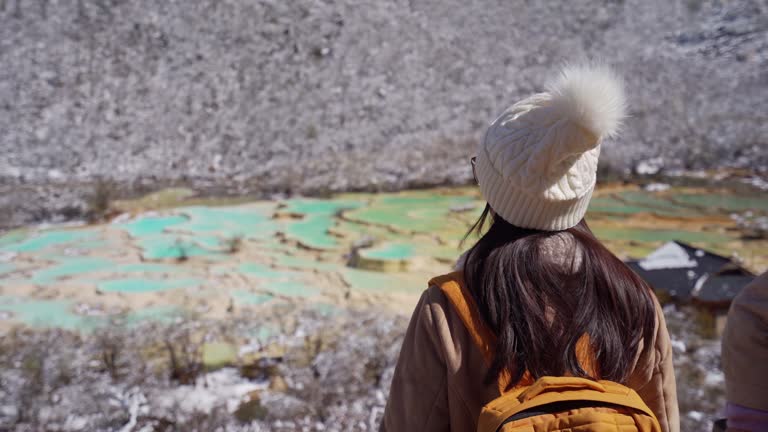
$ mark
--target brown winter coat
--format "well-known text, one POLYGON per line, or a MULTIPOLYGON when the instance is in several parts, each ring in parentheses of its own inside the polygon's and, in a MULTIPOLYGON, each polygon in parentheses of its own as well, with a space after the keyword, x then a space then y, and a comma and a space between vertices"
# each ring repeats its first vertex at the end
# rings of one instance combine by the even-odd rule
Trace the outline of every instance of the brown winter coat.
POLYGON ((726 385, 726 397, 728 401, 748 408, 764 411, 768 411, 768 271, 747 285, 734 300, 731 306, 722 343, 722 361, 726 385))
MULTIPOLYGON (((483 385, 487 367, 482 353, 472 340, 470 334, 444 294, 438 286, 431 286, 423 294, 415 309, 405 337, 391 387, 390 394, 381 427, 381 432, 474 432, 477 427, 477 420, 483 406, 500 395, 497 384, 483 385)), ((637 391, 658 418, 663 431, 679 432, 679 421, 671 345, 661 308, 657 302, 658 320, 654 339, 650 344, 654 349, 642 349, 628 385, 637 391)))

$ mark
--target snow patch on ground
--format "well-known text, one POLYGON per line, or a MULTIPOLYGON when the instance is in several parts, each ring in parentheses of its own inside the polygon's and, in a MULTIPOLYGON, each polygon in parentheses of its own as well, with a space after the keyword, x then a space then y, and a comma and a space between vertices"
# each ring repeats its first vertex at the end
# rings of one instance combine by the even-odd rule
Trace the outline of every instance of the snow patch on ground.
POLYGON ((665 183, 650 183, 644 187, 645 190, 651 192, 659 192, 668 190, 670 187, 670 185, 665 183))
POLYGON ((242 377, 237 368, 225 368, 199 377, 195 385, 185 385, 161 392, 153 397, 154 404, 163 408, 170 409, 179 408, 185 412, 191 413, 198 412, 209 412, 219 405, 225 404, 227 411, 231 413, 235 411, 246 395, 253 391, 266 389, 267 385, 266 381, 259 383, 250 381, 242 377))

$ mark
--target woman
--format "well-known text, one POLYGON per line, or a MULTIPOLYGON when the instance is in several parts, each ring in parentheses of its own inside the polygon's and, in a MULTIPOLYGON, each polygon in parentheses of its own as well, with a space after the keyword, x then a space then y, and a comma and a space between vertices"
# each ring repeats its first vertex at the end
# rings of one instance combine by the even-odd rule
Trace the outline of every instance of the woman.
POLYGON ((605 66, 589 65, 566 68, 548 90, 514 104, 492 123, 481 142, 472 164, 475 178, 488 205, 473 229, 480 234, 487 218, 491 227, 461 259, 456 273, 433 279, 416 307, 401 350, 381 428, 389 432, 475 431, 482 406, 505 392, 544 376, 569 376, 616 381, 634 389, 656 416, 663 431, 679 431, 679 422, 670 341, 661 308, 649 287, 596 239, 583 219, 594 188, 601 141, 616 134, 625 111, 622 83, 605 66), (466 290, 483 326, 496 337, 485 352, 478 346, 475 332, 468 329, 439 285, 447 280, 466 290))

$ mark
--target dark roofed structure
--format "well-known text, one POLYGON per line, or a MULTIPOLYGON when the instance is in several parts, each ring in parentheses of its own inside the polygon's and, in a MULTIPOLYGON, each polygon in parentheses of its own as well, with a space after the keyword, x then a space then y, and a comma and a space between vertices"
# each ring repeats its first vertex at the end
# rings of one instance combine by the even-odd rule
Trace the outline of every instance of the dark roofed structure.
MULTIPOLYGON (((656 291, 669 297, 675 301, 686 303, 692 300, 695 288, 713 275, 717 275, 726 271, 744 275, 753 276, 730 259, 699 248, 677 241, 671 241, 662 246, 642 260, 631 261, 626 264, 648 282, 656 291)), ((711 297, 716 298, 719 291, 708 288, 707 292, 711 297)), ((728 295, 729 291, 725 290, 721 294, 728 295)), ((713 280, 709 285, 717 286, 713 280)), ((732 297, 723 297, 732 300, 732 297)))
POLYGON ((660 269, 647 271, 641 268, 637 261, 631 261, 626 264, 647 282, 656 292, 661 291, 675 301, 685 302, 689 301, 693 290, 696 279, 696 275, 695 271, 675 269, 660 269))
POLYGON ((734 263, 732 259, 710 252, 700 248, 696 248, 683 242, 673 241, 672 243, 676 244, 687 252, 689 256, 694 258, 698 264, 697 268, 702 273, 714 273, 722 270, 725 266, 734 265, 740 268, 739 266, 734 263))
POLYGON ((742 274, 720 274, 709 277, 704 281, 695 293, 694 300, 705 303, 715 304, 716 303, 729 303, 748 284, 754 279, 754 276, 742 274))
POLYGON ((645 280, 656 292, 662 300, 668 300, 681 304, 696 304, 714 318, 715 330, 721 332, 725 322, 725 317, 732 301, 743 288, 754 279, 754 275, 729 258, 677 241, 673 241, 665 244, 641 260, 627 262, 628 266, 645 280))

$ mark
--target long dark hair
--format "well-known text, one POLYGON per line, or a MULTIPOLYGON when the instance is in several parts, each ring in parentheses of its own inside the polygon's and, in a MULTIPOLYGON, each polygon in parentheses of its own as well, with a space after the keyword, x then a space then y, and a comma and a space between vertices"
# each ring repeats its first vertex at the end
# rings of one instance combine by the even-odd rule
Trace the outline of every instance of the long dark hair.
POLYGON ((560 234, 517 227, 496 216, 487 205, 484 212, 467 234, 474 232, 481 237, 467 253, 463 276, 485 322, 497 337, 492 361, 486 379, 487 383, 495 381, 504 370, 509 373, 513 384, 519 382, 527 370, 532 377, 569 375, 594 379, 604 379, 625 383, 628 378, 642 340, 651 341, 655 327, 656 313, 651 290, 635 273, 598 241, 584 221, 560 234), (567 255, 554 261, 551 255, 543 252, 542 243, 552 235, 572 236, 572 247, 554 253, 567 255), (577 342, 587 334, 598 376, 592 376, 576 356, 577 342), (487 233, 481 234, 487 220, 492 221, 487 233))

